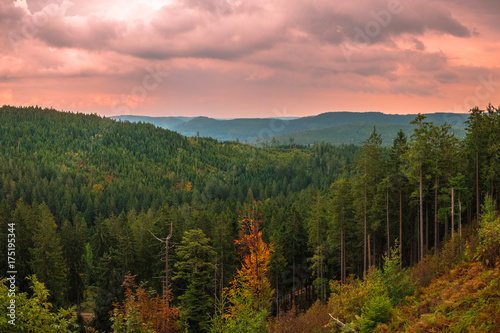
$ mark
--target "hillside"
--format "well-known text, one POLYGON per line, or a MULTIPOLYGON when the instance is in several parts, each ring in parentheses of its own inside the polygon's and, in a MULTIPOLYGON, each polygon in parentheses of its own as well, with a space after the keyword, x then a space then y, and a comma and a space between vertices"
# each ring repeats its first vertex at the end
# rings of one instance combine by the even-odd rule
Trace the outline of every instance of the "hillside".
POLYGON ((489 268, 478 262, 465 262, 450 270, 447 274, 433 281, 429 286, 418 291, 415 297, 410 300, 409 304, 398 307, 393 315, 393 321, 387 325, 387 332, 437 332, 441 331, 452 332, 500 332, 500 267, 489 268))
POLYGON ((308 130, 300 132, 295 132, 284 135, 280 135, 266 141, 268 145, 279 144, 288 144, 291 140, 296 144, 305 145, 312 144, 316 142, 326 142, 334 145, 349 144, 359 145, 368 137, 375 127, 377 131, 381 136, 383 146, 391 145, 397 133, 400 129, 407 135, 411 135, 415 127, 408 124, 365 123, 357 123, 355 124, 349 124, 334 126, 328 128, 313 130, 308 130))
MULTIPOLYGON (((408 124, 415 118, 416 114, 400 115, 385 114, 378 112, 329 112, 315 116, 311 116, 293 119, 269 118, 245 119, 233 119, 227 120, 204 117, 189 118, 183 117, 155 117, 133 116, 118 116, 113 118, 121 121, 148 122, 164 128, 170 129, 189 137, 197 136, 208 137, 223 141, 237 141, 253 144, 260 144, 264 142, 271 144, 278 141, 283 144, 287 144, 292 137, 295 143, 305 145, 317 142, 324 142, 334 144, 353 144, 358 145, 368 137, 374 125, 380 130, 384 144, 391 145, 394 134, 401 129, 409 136, 414 128, 408 124)), ((449 123, 457 137, 463 138, 465 134, 464 127, 467 114, 435 113, 427 115, 428 120, 436 124, 449 123)))
MULTIPOLYGON (((146 123, 121 122, 97 116, 31 107, 0 107, 0 281, 11 264, 16 268, 17 305, 49 308, 52 303, 54 315, 59 309, 78 307, 93 315, 92 323, 79 323, 104 333, 146 326, 150 331, 229 332, 312 332, 333 330, 328 313, 357 332, 373 332, 374 328, 402 330, 414 320, 409 309, 421 309, 423 320, 426 298, 405 299, 466 258, 479 261, 491 272, 500 251, 500 236, 493 198, 497 198, 500 190, 500 164, 494 147, 500 139, 500 111, 490 105, 487 110, 471 109, 465 140, 455 137, 448 126, 436 124, 421 114, 414 121, 412 136, 398 131, 391 146, 384 146, 379 128, 389 133, 391 124, 378 123, 368 134, 358 133, 362 146, 321 143, 305 146, 286 144, 258 147, 234 141, 223 142, 207 137, 190 137, 146 123), (7 258, 12 233, 15 237, 16 263, 7 258), (465 243, 465 235, 478 235, 477 250, 465 243), (42 300, 30 300, 32 287, 47 297, 42 300), (461 239, 449 250, 449 239, 461 239), (157 239, 169 239, 169 249, 157 239), (444 253, 429 261, 429 253, 444 253), (400 310, 401 321, 390 316, 400 310)), ((302 127, 315 128, 342 115, 329 114, 303 119, 302 127)), ((447 325, 452 325, 462 307, 459 299, 448 305, 447 325)), ((188 121, 217 127, 221 120, 197 118, 188 121)), ((6 284, 0 290, 0 307, 10 304, 6 284)), ((29 326, 34 321, 24 309, 19 322, 29 326)), ((299 118, 286 121, 292 128, 299 125, 299 118)), ((0 331, 6 331, 6 321, 0 321, 0 331)), ((364 114, 365 118, 376 118, 378 114, 364 114)), ((473 304, 481 304, 482 293, 473 304)), ((61 332, 67 332, 64 320, 61 332)), ((254 120, 256 126, 264 120, 254 120)))

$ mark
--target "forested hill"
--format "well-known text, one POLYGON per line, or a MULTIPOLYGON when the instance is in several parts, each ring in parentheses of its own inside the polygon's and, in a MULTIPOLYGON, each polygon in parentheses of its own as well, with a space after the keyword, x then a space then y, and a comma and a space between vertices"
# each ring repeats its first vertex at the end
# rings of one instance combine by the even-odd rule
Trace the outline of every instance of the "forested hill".
POLYGON ((83 213, 89 224, 97 215, 107 216, 134 209, 138 211, 152 208, 156 211, 164 202, 181 205, 192 200, 230 199, 235 202, 244 202, 251 187, 255 200, 264 200, 269 197, 297 192, 311 186, 325 189, 340 171, 341 155, 348 162, 352 161, 356 148, 347 146, 339 148, 324 146, 305 151, 285 149, 264 150, 233 142, 221 142, 208 138, 187 138, 177 133, 150 125, 119 122, 94 115, 66 113, 37 108, 17 108, 5 106, 0 109, 0 143, 2 183, 2 195, 11 205, 21 197, 27 203, 46 202, 59 223, 71 217, 71 206, 83 213), (96 194, 102 195, 95 201, 96 194))
MULTIPOLYGON (((238 262, 234 240, 238 238, 239 216, 246 211, 245 205, 257 202, 265 220, 266 240, 277 237, 286 220, 295 218, 307 210, 318 190, 326 191, 345 165, 353 162, 357 148, 353 146, 335 147, 323 144, 310 149, 284 148, 261 149, 234 142, 221 142, 208 138, 187 138, 177 133, 147 124, 119 122, 94 115, 67 113, 35 107, 20 108, 5 106, 0 109, 0 218, 2 235, 6 237, 8 222, 15 221, 17 234, 16 243, 20 251, 17 270, 19 291, 29 291, 29 281, 23 278, 34 273, 50 289, 52 302, 57 306, 81 302, 84 290, 98 290, 96 303, 85 310, 95 312, 95 326, 104 331, 110 329, 109 313, 115 301, 123 299, 121 285, 127 272, 135 273, 140 281, 146 281, 161 293, 162 280, 157 278, 165 267, 160 256, 164 248, 148 231, 164 237, 168 232, 168 221, 173 223, 172 244, 180 244, 185 231, 201 229, 217 255, 209 259, 216 261, 220 267, 217 277, 225 288, 233 278, 238 262), (51 227, 56 223, 57 237, 51 227)), ((185 287, 184 281, 173 284, 175 304, 185 287)), ((6 242, 2 241, 1 275, 6 271, 6 242)), ((305 250, 297 260, 303 261, 309 254, 305 250)), ((176 262, 176 252, 171 252, 172 267, 176 262)), ((301 229, 304 217, 300 216, 301 229)))
MULTIPOLYGON (((435 123, 421 114, 410 120, 411 136, 396 130, 388 146, 384 146, 380 132, 373 127, 360 146, 321 144, 301 146, 291 142, 261 147, 195 136, 189 137, 146 123, 119 122, 94 115, 68 113, 34 107, 15 108, 7 105, 0 108, 0 226, 0 306, 11 304, 6 278, 9 245, 14 233, 18 320, 16 329, 28 332, 42 327, 49 332, 67 332, 69 318, 64 309, 93 313, 92 322, 79 324, 103 332, 139 331, 144 332, 338 332, 342 331, 380 332, 404 330, 408 321, 417 332, 423 321, 438 329, 460 323, 455 332, 471 323, 483 322, 488 329, 497 327, 496 319, 482 320, 482 308, 489 313, 500 313, 497 297, 500 234, 496 200, 500 191, 500 110, 490 105, 486 110, 472 109, 468 117, 465 138, 457 138, 449 125, 435 123), (421 293, 450 293, 457 285, 428 285, 461 262, 469 262, 459 269, 472 276, 479 272, 482 278, 462 280, 472 289, 463 289, 453 303, 440 304, 439 296, 425 297, 421 293), (167 266, 165 240, 169 241, 167 266), (454 312, 441 316, 442 308, 454 312), (418 308, 420 318, 410 314, 418 308)), ((4 317, 0 322, 0 332, 10 329, 4 317)), ((268 123, 270 131, 280 123, 268 123)))
MULTIPOLYGON (((408 137, 413 130, 408 124, 417 116, 413 114, 386 114, 379 112, 329 112, 313 116, 293 118, 232 119, 228 120, 203 117, 190 118, 182 117, 117 116, 112 118, 123 121, 145 122, 176 131, 187 136, 197 136, 210 137, 221 140, 239 141, 259 145, 263 143, 270 145, 277 144, 288 144, 291 138, 295 143, 304 145, 325 142, 333 144, 351 144, 360 145, 368 137, 375 124, 381 136, 384 146, 390 146, 397 132, 402 129, 408 137)), ((437 125, 448 123, 457 137, 461 138, 465 137, 465 128, 468 114, 448 113, 427 114, 427 119, 437 125)))

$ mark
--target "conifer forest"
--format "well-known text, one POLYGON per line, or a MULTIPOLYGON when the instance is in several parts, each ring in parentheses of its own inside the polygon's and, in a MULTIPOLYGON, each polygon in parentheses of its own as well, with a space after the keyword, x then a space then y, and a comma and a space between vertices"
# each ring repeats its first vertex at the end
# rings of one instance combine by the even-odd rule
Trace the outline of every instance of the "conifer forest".
POLYGON ((500 185, 500 109, 490 104, 485 109, 473 108, 468 113, 465 138, 457 138, 450 129, 453 124, 436 124, 420 114, 411 121, 412 134, 393 133, 391 142, 383 142, 376 128, 357 145, 333 145, 319 142, 309 145, 275 142, 259 146, 198 136, 189 137, 143 122, 118 121, 93 114, 72 113, 45 108, 4 106, 0 108, 0 332, 449 332, 500 332, 500 216, 498 212, 500 185))

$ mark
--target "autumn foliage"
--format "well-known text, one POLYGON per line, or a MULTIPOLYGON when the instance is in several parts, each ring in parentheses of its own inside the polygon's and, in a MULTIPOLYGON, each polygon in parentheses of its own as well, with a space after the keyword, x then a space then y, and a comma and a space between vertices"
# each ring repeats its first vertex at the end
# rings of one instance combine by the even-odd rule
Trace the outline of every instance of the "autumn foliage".
POLYGON ((116 304, 112 316, 114 332, 121 332, 125 329, 133 329, 138 332, 155 332, 159 333, 168 332, 175 332, 179 330, 177 323, 179 312, 177 308, 172 307, 159 296, 154 296, 151 292, 147 291, 144 285, 137 286, 133 275, 127 274, 122 286, 125 290, 125 298, 122 304, 116 304))
MULTIPOLYGON (((241 268, 237 269, 237 273, 228 292, 228 298, 230 302, 229 310, 225 317, 230 320, 235 320, 240 321, 250 313, 254 313, 265 322, 265 316, 267 315, 271 305, 271 299, 274 291, 271 288, 267 275, 272 249, 272 244, 267 244, 262 238, 261 225, 263 221, 252 216, 252 211, 247 216, 242 218, 240 222, 241 227, 239 240, 235 240, 235 244, 239 247, 239 253, 241 260, 241 268)), ((248 318, 253 318, 251 314, 248 318)))

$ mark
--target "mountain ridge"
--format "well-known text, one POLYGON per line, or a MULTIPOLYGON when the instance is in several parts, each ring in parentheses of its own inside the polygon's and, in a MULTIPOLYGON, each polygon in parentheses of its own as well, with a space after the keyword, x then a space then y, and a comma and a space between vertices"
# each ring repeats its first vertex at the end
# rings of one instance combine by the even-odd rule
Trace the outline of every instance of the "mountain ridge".
MULTIPOLYGON (((317 142, 325 142, 335 144, 360 144, 359 136, 355 134, 361 132, 366 137, 366 128, 375 126, 384 129, 382 134, 385 144, 390 144, 387 139, 394 136, 401 128, 409 136, 412 132, 410 123, 418 114, 387 114, 377 111, 358 112, 344 111, 333 111, 310 116, 295 118, 248 118, 220 119, 203 116, 195 117, 157 117, 125 115, 110 117, 118 121, 142 122, 151 123, 157 126, 168 129, 189 137, 199 136, 212 138, 222 141, 239 141, 255 145, 268 144, 272 141, 278 141, 282 142, 289 140, 299 144, 313 144, 317 142)), ((426 114, 427 121, 439 124, 448 123, 457 137, 463 137, 465 133, 465 123, 469 114, 461 113, 451 113, 440 112, 426 114)))

